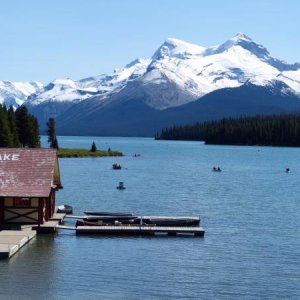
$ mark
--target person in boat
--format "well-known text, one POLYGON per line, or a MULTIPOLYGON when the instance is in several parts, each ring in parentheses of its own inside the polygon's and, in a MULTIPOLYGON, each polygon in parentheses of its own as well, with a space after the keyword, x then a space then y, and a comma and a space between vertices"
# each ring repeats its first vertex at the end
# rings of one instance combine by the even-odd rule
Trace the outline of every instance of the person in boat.
POLYGON ((219 166, 217 167, 214 166, 213 169, 214 172, 221 172, 221 168, 219 166))
POLYGON ((124 182, 119 182, 119 186, 118 184, 117 189, 121 190, 125 189, 124 182))
POLYGON ((117 170, 121 169, 121 165, 120 164, 114 163, 112 166, 113 169, 117 170))

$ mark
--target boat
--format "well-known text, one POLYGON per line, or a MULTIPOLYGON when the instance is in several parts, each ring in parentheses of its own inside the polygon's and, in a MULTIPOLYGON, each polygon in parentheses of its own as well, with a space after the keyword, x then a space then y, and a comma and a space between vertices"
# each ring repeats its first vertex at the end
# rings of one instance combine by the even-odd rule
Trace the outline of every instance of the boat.
POLYGON ((117 220, 112 220, 110 221, 106 220, 88 221, 84 219, 78 219, 76 223, 76 227, 79 226, 109 226, 128 225, 137 225, 137 223, 135 223, 133 219, 119 221, 117 220))
POLYGON ((65 205, 61 205, 57 207, 57 213, 61 213, 72 214, 73 210, 72 206, 64 204, 65 205))
POLYGON ((117 221, 122 222, 130 220, 134 220, 139 219, 137 218, 139 217, 130 215, 124 216, 126 215, 119 216, 115 215, 102 215, 104 216, 98 215, 87 215, 82 218, 83 220, 88 221, 94 222, 98 221, 109 222, 109 223, 117 221))
POLYGON ((124 186, 124 182, 119 182, 119 184, 116 188, 120 190, 123 190, 127 188, 124 186))
POLYGON ((94 211, 84 211, 84 214, 88 215, 101 216, 133 216, 133 214, 128 213, 114 212, 110 212, 94 211))
POLYGON ((122 168, 120 164, 115 163, 112 165, 112 169, 117 170, 121 170, 122 168))
POLYGON ((220 167, 213 167, 213 172, 221 172, 222 171, 220 167))
MULTIPOLYGON (((158 226, 171 226, 169 227, 176 226, 198 226, 200 223, 200 218, 198 217, 178 217, 158 216, 142 216, 144 217, 140 217, 139 222, 140 220, 140 224, 154 224, 158 226)), ((137 219, 135 222, 138 221, 137 219)))

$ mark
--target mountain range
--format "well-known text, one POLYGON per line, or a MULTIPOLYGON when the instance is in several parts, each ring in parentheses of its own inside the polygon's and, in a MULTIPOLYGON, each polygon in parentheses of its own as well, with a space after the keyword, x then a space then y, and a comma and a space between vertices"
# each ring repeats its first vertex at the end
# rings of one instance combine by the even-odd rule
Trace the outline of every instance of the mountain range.
POLYGON ((147 59, 136 59, 120 70, 115 70, 112 74, 86 78, 78 81, 67 79, 57 79, 46 85, 36 82, 21 83, 17 82, 0 81, 0 103, 16 106, 23 104, 38 118, 43 129, 50 116, 56 118, 57 134, 74 135, 108 135, 131 136, 152 136, 163 128, 178 125, 244 115, 289 113, 300 111, 300 63, 290 64, 271 56, 267 49, 244 34, 240 33, 220 45, 207 48, 169 37, 154 53, 152 57, 147 59))

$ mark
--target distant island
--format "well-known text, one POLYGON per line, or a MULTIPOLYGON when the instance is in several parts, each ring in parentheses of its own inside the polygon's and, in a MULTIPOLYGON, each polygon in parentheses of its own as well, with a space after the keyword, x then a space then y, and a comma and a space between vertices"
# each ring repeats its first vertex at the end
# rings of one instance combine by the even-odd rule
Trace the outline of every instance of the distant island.
POLYGON ((91 150, 85 149, 75 149, 60 148, 57 152, 57 156, 60 158, 69 158, 76 157, 74 158, 85 157, 100 157, 119 156, 123 156, 123 153, 118 151, 108 150, 97 150, 93 152, 91 150))
POLYGON ((300 115, 298 114, 288 115, 259 116, 251 117, 228 118, 217 121, 213 121, 184 126, 177 126, 163 130, 160 134, 156 135, 155 139, 168 140, 180 140, 203 141, 207 144, 232 145, 249 145, 272 146, 300 147, 300 115))

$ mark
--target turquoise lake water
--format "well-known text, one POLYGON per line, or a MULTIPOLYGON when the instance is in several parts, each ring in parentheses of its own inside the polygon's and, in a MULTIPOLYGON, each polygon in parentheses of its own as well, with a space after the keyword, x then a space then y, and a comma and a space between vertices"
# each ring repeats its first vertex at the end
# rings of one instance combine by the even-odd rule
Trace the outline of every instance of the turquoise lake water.
MULTIPOLYGON (((59 137, 60 147, 78 147, 89 148, 94 140, 98 148, 120 150, 126 155, 120 158, 70 158, 60 159, 60 171, 64 189, 57 193, 57 204, 71 204, 76 215, 82 215, 84 210, 94 210, 130 212, 142 215, 201 215, 201 225, 206 231, 205 237, 121 237, 77 236, 71 231, 61 231, 56 235, 40 235, 9 260, 0 261, 0 299, 240 299, 300 299, 300 148, 208 146, 198 142, 157 141, 147 138, 71 137, 59 137), (120 163, 124 169, 119 171, 111 170, 112 163, 120 163), (125 182, 126 190, 120 191, 115 188, 120 180, 125 182), (213 173, 212 166, 220 166, 223 172, 213 173), (292 170, 289 174, 285 173, 286 166, 292 170), (137 159, 132 156, 136 153, 142 154, 137 159)), ((65 224, 73 225, 72 220, 65 224)))

